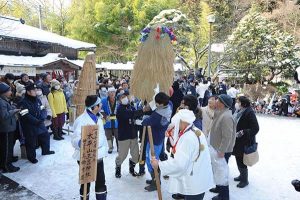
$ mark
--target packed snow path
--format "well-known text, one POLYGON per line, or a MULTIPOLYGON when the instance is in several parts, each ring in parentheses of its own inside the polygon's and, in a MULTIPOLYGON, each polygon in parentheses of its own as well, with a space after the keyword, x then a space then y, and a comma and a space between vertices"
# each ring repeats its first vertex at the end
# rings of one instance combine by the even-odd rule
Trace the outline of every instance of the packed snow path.
MULTIPOLYGON (((230 157, 230 190, 231 200, 300 200, 300 194, 295 191, 290 182, 294 179, 300 179, 300 120, 298 119, 280 117, 258 116, 260 131, 258 134, 257 140, 259 144, 260 162, 255 166, 249 169, 249 177, 250 185, 243 189, 238 189, 233 179, 238 173, 234 157, 230 157)), ((34 165, 25 160, 18 161, 16 165, 22 167, 19 172, 11 174, 7 174, 7 176, 47 200, 62 200, 79 199, 78 170, 78 164, 72 159, 73 149, 70 142, 70 136, 65 136, 66 140, 62 141, 51 141, 52 149, 56 151, 56 155, 40 157, 40 149, 37 154, 39 160, 38 164, 34 165)), ((119 200, 123 199, 138 200, 146 199, 149 200, 157 200, 157 192, 148 193, 144 191, 146 177, 149 178, 149 174, 139 178, 135 178, 130 175, 128 171, 128 157, 122 166, 122 178, 117 180, 114 176, 115 158, 117 154, 115 151, 105 159, 105 171, 108 190, 108 200, 119 200)), ((170 194, 166 190, 168 181, 162 180, 163 199, 167 200, 172 199, 170 194)), ((205 200, 211 199, 214 195, 208 192, 205 196, 205 200)), ((94 185, 92 185, 92 199, 95 199, 93 192, 94 185)))

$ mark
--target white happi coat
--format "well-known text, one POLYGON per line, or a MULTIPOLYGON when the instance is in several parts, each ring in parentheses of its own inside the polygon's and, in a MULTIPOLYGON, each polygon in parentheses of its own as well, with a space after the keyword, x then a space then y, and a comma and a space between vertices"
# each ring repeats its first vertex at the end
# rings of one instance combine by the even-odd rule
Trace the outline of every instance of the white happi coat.
MULTIPOLYGON (((73 155, 73 158, 79 161, 80 159, 80 148, 78 145, 79 141, 81 138, 81 134, 82 126, 91 125, 96 125, 87 112, 88 111, 84 111, 84 113, 79 116, 75 121, 73 127, 74 133, 72 136, 72 144, 75 149, 75 151, 73 155)), ((99 134, 98 155, 98 159, 100 159, 106 157, 108 152, 108 145, 107 140, 104 129, 103 122, 101 118, 99 118, 97 124, 99 128, 99 134)))
POLYGON ((173 158, 169 158, 169 160, 165 161, 159 163, 159 167, 161 171, 162 175, 167 175, 170 177, 169 182, 168 192, 173 193, 179 193, 185 195, 197 195, 206 192, 210 189, 214 187, 214 182, 210 157, 209 150, 206 139, 205 135, 202 133, 200 137, 200 141, 203 146, 204 144, 204 150, 200 152, 200 156, 196 162, 195 161, 199 153, 199 143, 196 134, 191 130, 186 129, 189 130, 183 134, 179 140, 176 147, 176 152, 173 158))

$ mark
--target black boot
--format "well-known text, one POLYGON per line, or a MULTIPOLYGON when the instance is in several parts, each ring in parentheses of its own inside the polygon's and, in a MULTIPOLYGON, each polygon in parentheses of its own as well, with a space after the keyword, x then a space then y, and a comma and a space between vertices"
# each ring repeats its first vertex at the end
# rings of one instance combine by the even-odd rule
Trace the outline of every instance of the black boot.
POLYGON ((139 171, 138 176, 142 176, 145 175, 145 164, 139 164, 139 171))
POLYGON ((152 180, 150 185, 146 186, 144 189, 149 192, 151 192, 157 190, 156 182, 154 173, 155 172, 151 173, 152 180))
POLYGON ((294 187, 296 191, 300 192, 300 181, 298 180, 294 180, 293 179, 292 184, 294 187))
POLYGON ((150 180, 151 179, 147 180, 146 179, 146 184, 150 185, 152 183, 152 179, 150 180))
POLYGON ((135 171, 134 169, 136 164, 130 159, 129 160, 129 170, 130 174, 134 177, 138 176, 138 175, 135 171))
POLYGON ((229 200, 229 186, 219 186, 219 195, 212 198, 212 200, 229 200))
POLYGON ((184 195, 180 194, 173 194, 172 197, 174 199, 183 199, 186 197, 184 195))
POLYGON ((241 179, 240 174, 238 177, 234 178, 234 181, 238 182, 242 180, 241 179))
POLYGON ((61 140, 61 139, 58 134, 58 129, 57 128, 53 128, 53 139, 55 140, 59 140, 57 141, 61 140))
POLYGON ((240 173, 240 175, 238 177, 234 178, 234 181, 239 182, 241 181, 241 168, 238 168, 238 169, 240 173))
POLYGON ((34 159, 28 159, 31 163, 35 164, 39 162, 38 161, 35 157, 34 159))
POLYGON ((60 140, 64 140, 64 137, 62 137, 63 133, 62 128, 58 128, 58 138, 59 136, 60 140))
POLYGON ((210 192, 215 193, 219 193, 219 186, 217 184, 216 187, 209 190, 210 192))
POLYGON ((106 200, 107 194, 108 193, 104 193, 100 194, 96 194, 96 200, 106 200))
POLYGON ((13 163, 18 161, 18 156, 14 156, 13 155, 12 160, 13 163))
POLYGON ((121 178, 121 166, 117 166, 116 164, 115 173, 115 177, 117 178, 121 178))
POLYGON ((248 170, 247 168, 241 169, 243 168, 239 169, 241 173, 240 178, 240 183, 236 186, 239 188, 243 188, 247 186, 249 184, 248 179, 248 170))
POLYGON ((6 165, 8 166, 3 167, 3 169, 2 173, 13 173, 18 171, 21 169, 18 167, 16 167, 11 164, 6 165))

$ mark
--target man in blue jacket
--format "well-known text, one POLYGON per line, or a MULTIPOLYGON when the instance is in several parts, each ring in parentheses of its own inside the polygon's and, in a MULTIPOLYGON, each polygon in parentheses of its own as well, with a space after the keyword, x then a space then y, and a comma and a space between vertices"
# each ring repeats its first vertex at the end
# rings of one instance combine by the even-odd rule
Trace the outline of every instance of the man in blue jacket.
MULTIPOLYGON (((173 108, 169 102, 170 99, 168 95, 162 92, 159 92, 155 97, 156 109, 150 116, 150 117, 144 119, 142 123, 143 126, 151 126, 154 146, 155 154, 156 159, 159 159, 160 154, 162 150, 166 131, 170 122, 171 117, 173 108)), ((151 164, 150 145, 148 140, 147 144, 146 149, 146 162, 148 170, 151 175, 153 181, 149 181, 145 182, 150 184, 144 189, 150 192, 156 190, 154 171, 151 164)))
POLYGON ((33 83, 26 86, 26 93, 24 98, 20 104, 22 109, 28 109, 28 113, 23 115, 21 118, 21 122, 23 130, 25 137, 25 142, 26 152, 28 160, 34 164, 38 162, 36 158, 36 144, 37 138, 42 148, 42 155, 50 155, 55 153, 54 151, 50 151, 50 136, 46 127, 45 126, 44 121, 47 117, 47 113, 41 102, 37 97, 36 92, 36 87, 33 83))
POLYGON ((129 171, 134 177, 139 175, 134 171, 135 166, 138 162, 139 156, 139 149, 136 129, 135 122, 136 119, 143 115, 143 110, 141 109, 137 110, 130 104, 128 96, 129 94, 126 90, 126 92, 119 94, 117 99, 119 100, 120 104, 117 109, 118 131, 118 136, 119 148, 118 155, 115 160, 116 164, 116 170, 115 174, 116 178, 121 178, 121 165, 126 158, 130 149, 131 158, 129 160, 129 171))
POLYGON ((108 153, 111 154, 113 150, 113 141, 115 136, 117 146, 118 148, 118 122, 116 118, 117 106, 116 93, 116 89, 113 87, 109 87, 108 90, 108 97, 103 98, 102 101, 102 107, 104 118, 106 119, 106 123, 104 125, 105 132, 107 139, 109 148, 108 153))

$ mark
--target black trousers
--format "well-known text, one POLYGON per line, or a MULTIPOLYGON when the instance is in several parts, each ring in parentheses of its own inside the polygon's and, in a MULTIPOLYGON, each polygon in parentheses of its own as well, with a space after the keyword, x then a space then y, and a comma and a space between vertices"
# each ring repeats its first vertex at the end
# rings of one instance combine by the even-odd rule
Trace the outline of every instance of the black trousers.
POLYGON ((4 168, 4 169, 8 167, 12 162, 13 151, 15 138, 15 132, 0 132, 0 168, 4 168))
POLYGON ((247 169, 247 167, 243 162, 243 156, 235 156, 237 165, 239 169, 247 169))
POLYGON ((236 98, 232 98, 233 101, 231 109, 232 109, 232 113, 233 115, 236 109, 235 108, 236 98))
POLYGON ((41 146, 42 150, 42 154, 48 153, 50 149, 50 136, 48 132, 45 132, 45 133, 37 135, 26 135, 25 138, 25 142, 26 152, 28 160, 31 160, 36 159, 36 144, 37 140, 41 146))
MULTIPOLYGON (((104 164, 103 160, 101 159, 97 161, 97 175, 95 185, 95 193, 97 194, 106 193, 107 189, 105 182, 104 164)), ((80 187, 80 195, 83 196, 84 192, 84 187, 83 183, 80 187)), ((87 186, 87 195, 89 195, 90 189, 90 183, 88 183, 87 186)), ((78 161, 77 161, 79 166, 80 162, 78 161)))

